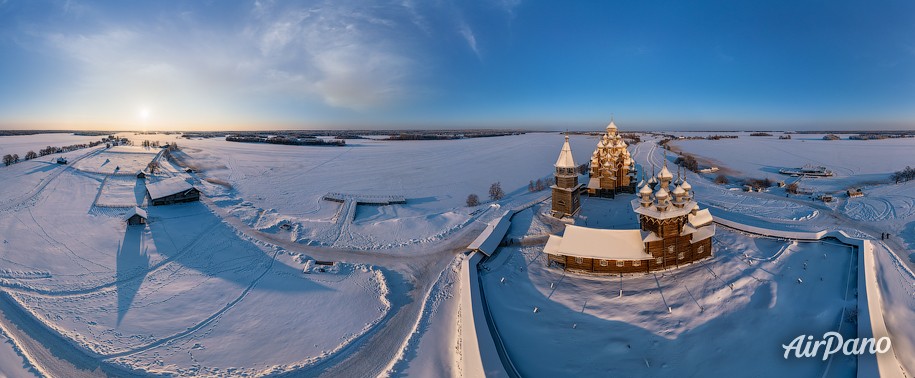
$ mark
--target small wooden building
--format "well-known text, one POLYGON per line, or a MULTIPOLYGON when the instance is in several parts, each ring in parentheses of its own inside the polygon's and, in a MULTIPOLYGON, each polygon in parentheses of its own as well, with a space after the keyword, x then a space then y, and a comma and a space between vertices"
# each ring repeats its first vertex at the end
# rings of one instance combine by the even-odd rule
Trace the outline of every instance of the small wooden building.
POLYGON ((68 164, 68 162, 66 158, 62 157, 58 157, 56 160, 57 165, 58 164, 62 164, 64 165, 68 164))
POLYGON ((125 215, 125 219, 128 225, 142 225, 147 223, 148 216, 145 210, 138 207, 134 207, 125 215))
POLYGON ((155 206, 188 202, 199 201, 200 193, 198 189, 180 177, 175 177, 155 182, 147 183, 146 187, 148 196, 151 204, 155 206))
POLYGON ((849 198, 851 198, 862 197, 864 194, 860 188, 852 188, 847 191, 847 193, 849 198))
POLYGON ((145 172, 141 171, 138 171, 137 175, 136 173, 136 178, 141 179, 145 179, 146 177, 146 176, 145 172))

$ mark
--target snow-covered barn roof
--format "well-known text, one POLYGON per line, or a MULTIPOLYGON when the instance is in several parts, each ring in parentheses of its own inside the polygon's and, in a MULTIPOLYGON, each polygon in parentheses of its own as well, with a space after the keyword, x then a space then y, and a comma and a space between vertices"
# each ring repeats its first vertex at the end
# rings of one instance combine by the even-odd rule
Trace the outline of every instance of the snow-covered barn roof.
POLYGON ((652 258, 650 254, 646 253, 641 230, 636 229, 626 230, 618 230, 596 229, 571 225, 567 225, 563 237, 551 235, 547 244, 553 252, 547 252, 566 256, 614 260, 640 260, 652 258))
POLYGON ((708 209, 704 209, 696 212, 696 214, 690 214, 688 217, 688 221, 692 227, 696 228, 704 226, 711 223, 714 220, 708 209))
POLYGON ((145 210, 138 207, 133 207, 135 208, 130 209, 126 215, 125 215, 124 219, 127 220, 134 216, 134 215, 138 215, 144 219, 148 219, 147 213, 145 210))
POLYGON ((174 177, 172 178, 164 179, 157 182, 147 183, 146 188, 150 195, 151 199, 157 199, 184 192, 195 187, 180 177, 174 177))
POLYGON ((488 256, 492 255, 506 235, 510 227, 510 218, 514 215, 514 211, 510 210, 504 213, 496 222, 488 224, 486 228, 468 247, 469 250, 482 252, 488 256))
POLYGON ((709 238, 715 235, 716 231, 716 226, 713 224, 706 226, 697 229, 692 235, 691 239, 691 243, 695 243, 709 238))
POLYGON ((569 143, 569 139, 566 135, 562 149, 555 165, 555 167, 560 168, 576 168, 569 143))

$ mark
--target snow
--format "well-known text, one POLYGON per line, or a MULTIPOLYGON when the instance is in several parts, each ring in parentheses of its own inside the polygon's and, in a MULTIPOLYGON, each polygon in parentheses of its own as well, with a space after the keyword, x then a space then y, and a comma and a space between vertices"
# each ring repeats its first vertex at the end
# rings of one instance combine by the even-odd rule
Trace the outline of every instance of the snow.
POLYGON ((184 192, 192 189, 195 187, 189 183, 183 177, 173 177, 164 179, 156 181, 151 181, 146 184, 146 188, 153 200, 184 192))
MULTIPOLYGON (((546 259, 539 246, 503 248, 481 271, 488 304, 509 354, 522 375, 553 376, 588 375, 613 375, 664 376, 673 374, 716 376, 747 370, 774 374, 810 376, 823 374, 828 364, 814 359, 784 361, 780 346, 800 334, 818 334, 838 328, 846 337, 855 334, 853 324, 846 320, 844 312, 854 304, 855 275, 852 269, 857 257, 845 246, 821 243, 795 243, 745 236, 732 232, 721 232, 716 239, 715 257, 679 270, 620 278, 577 275, 546 266, 546 259), (744 256, 763 257, 775 254, 787 246, 789 251, 774 260, 749 264, 744 256)), ((855 358, 842 356, 835 358, 828 367, 830 376, 854 375, 855 358)))
POLYGON ((69 163, 81 171, 91 173, 128 175, 135 176, 137 172, 144 170, 160 151, 158 148, 150 148, 127 146, 116 146, 104 150, 97 154, 86 158, 78 162, 69 163))
POLYGON ((491 255, 499 246, 509 229, 511 217, 514 215, 515 211, 506 211, 498 220, 487 225, 483 232, 468 246, 468 250, 481 252, 487 255, 491 255))
MULTIPOLYGON (((909 372, 915 348, 915 275, 915 183, 862 185, 866 196, 825 204, 804 196, 786 196, 782 188, 750 194, 712 183, 711 177, 685 172, 698 202, 719 223, 698 229, 714 234, 715 257, 676 270, 616 277, 576 275, 547 267, 543 250, 566 224, 549 216, 549 191, 527 192, 528 181, 551 177, 563 136, 553 133, 446 141, 353 140, 345 147, 308 147, 233 143, 218 139, 178 139, 177 157, 197 170, 191 173, 161 158, 162 171, 147 181, 171 179, 193 185, 206 194, 200 202, 148 208, 150 224, 128 227, 122 218, 136 206, 144 206, 145 181, 132 176, 156 157, 157 150, 132 147, 92 148, 0 168, 0 322, 16 345, 0 344, 0 376, 32 376, 22 354, 53 376, 76 376, 100 370, 111 375, 240 376, 244 375, 477 376, 490 369, 516 369, 524 376, 617 375, 660 376, 717 376, 739 371, 752 375, 854 376, 857 359, 840 357, 826 364, 814 359, 783 361, 781 346, 795 336, 837 330, 847 336, 855 335, 854 311, 875 289, 856 286, 855 271, 863 263, 845 246, 833 241, 805 242, 844 230, 851 236, 873 238, 878 304, 899 360, 909 372), (472 268, 483 254, 462 254, 476 238, 484 239, 489 224, 502 225, 514 245, 498 249, 479 271, 472 268), (490 183, 500 181, 507 197, 498 201, 486 201, 490 183), (485 203, 468 208, 464 201, 469 193, 479 194, 485 203), (51 164, 56 156, 66 156, 72 165, 51 164), (754 230, 775 235, 778 239, 748 235, 754 230), (880 232, 891 232, 891 239, 878 243, 880 232), (512 213, 510 224, 499 220, 512 213), (330 267, 314 261, 334 261, 330 267)), ((613 199, 582 197, 582 208, 571 226, 634 231, 637 222, 628 193, 613 199)), ((825 190, 887 173, 864 167, 868 162, 897 170, 905 162, 890 140, 887 158, 859 153, 865 162, 834 160, 830 154, 815 155, 840 176, 832 179, 803 179, 802 184, 825 190)), ((721 171, 760 170, 739 153, 752 155, 754 145, 777 142, 743 136, 726 149, 696 151, 699 156, 724 163, 721 171)), ((649 135, 629 149, 640 168, 663 165, 664 152, 649 135)), ((569 137, 573 157, 586 161, 597 140, 584 136, 569 137)), ((810 153, 800 147, 794 159, 769 153, 789 166, 802 166, 810 153)), ((123 135, 128 138, 174 142, 176 135, 123 135)), ((835 142, 833 150, 864 142, 865 151, 887 141, 835 142)), ((813 138, 797 137, 794 142, 821 148, 813 138)))
POLYGON ((565 141, 563 145, 558 158, 554 166, 558 168, 577 168, 572 154, 568 136, 567 136, 565 141))
MULTIPOLYGON (((40 134, 11 136, 0 136, 0 155, 13 154, 18 154, 22 159, 28 151, 33 151, 37 153, 40 150, 49 146, 60 147, 77 144, 86 144, 90 142, 102 140, 102 136, 81 136, 70 133, 44 133, 40 134)), ((54 154, 55 157, 60 155, 54 154)))
POLYGON ((652 257, 645 250, 642 233, 639 229, 621 230, 608 230, 567 225, 561 239, 551 243, 558 243, 556 253, 568 256, 613 260, 633 260, 648 259, 652 257))

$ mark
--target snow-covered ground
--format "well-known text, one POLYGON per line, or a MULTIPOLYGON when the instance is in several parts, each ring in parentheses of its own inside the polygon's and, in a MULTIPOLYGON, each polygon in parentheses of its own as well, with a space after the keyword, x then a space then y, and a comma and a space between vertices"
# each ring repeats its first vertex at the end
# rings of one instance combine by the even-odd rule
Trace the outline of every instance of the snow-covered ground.
POLYGON ((847 246, 829 243, 796 243, 749 236, 721 229, 715 240, 715 257, 678 270, 622 277, 598 277, 565 273, 560 269, 547 267, 541 246, 503 248, 497 258, 486 262, 481 274, 490 310, 512 360, 522 375, 545 376, 598 375, 669 376, 725 376, 739 370, 751 375, 823 376, 855 376, 855 357, 839 357, 829 363, 818 360, 784 360, 781 346, 800 334, 820 335, 831 330, 838 330, 848 337, 855 335, 854 312, 856 305, 856 254, 847 246))
MULTIPOLYGON (((528 181, 550 176, 563 136, 553 133, 447 141, 349 140, 346 147, 285 146, 121 133, 130 139, 179 143, 178 159, 197 170, 191 173, 163 159, 163 172, 146 180, 177 177, 193 182, 205 193, 201 202, 149 208, 149 225, 127 227, 122 218, 130 205, 144 205, 144 181, 127 174, 145 167, 159 150, 128 147, 86 149, 67 153, 70 165, 51 164, 50 156, 0 169, 0 316, 0 325, 19 325, 36 339, 21 341, 27 350, 46 346, 50 353, 33 358, 56 376, 76 376, 99 368, 114 375, 160 373, 187 376, 223 376, 267 374, 369 376, 461 376, 461 327, 459 271, 465 246, 492 220, 507 210, 548 199, 549 191, 528 193, 528 181), (377 206, 321 199, 330 191, 358 196, 403 196, 407 203, 377 206), (500 181, 507 197, 494 203, 486 199, 490 183, 500 181), (334 267, 305 274, 302 269, 317 267, 308 260, 336 261, 334 267), (464 202, 469 193, 479 194, 484 204, 470 209, 464 202)), ((487 265, 484 282, 495 319, 512 357, 524 362, 521 371, 535 377, 561 374, 714 375, 742 366, 769 366, 782 375, 821 375, 826 366, 810 361, 789 364, 774 360, 786 338, 803 319, 808 334, 834 329, 853 333, 841 313, 853 299, 855 258, 844 247, 827 243, 799 244, 722 231, 716 238, 717 257, 677 271, 622 278, 624 297, 619 297, 620 278, 570 276, 544 266, 540 252, 547 235, 561 231, 564 224, 543 214, 544 204, 515 215, 508 236, 524 245, 504 248, 487 265), (748 353, 729 359, 736 349, 748 353)), ((865 197, 825 204, 804 196, 785 197, 785 192, 746 193, 712 183, 709 177, 685 173, 703 207, 709 206, 716 217, 782 230, 842 229, 857 237, 893 233, 887 244, 898 256, 877 253, 888 325, 902 354, 914 353, 915 290, 910 269, 915 259, 915 184, 869 184, 865 197)), ((614 200, 583 198, 584 209, 574 222, 591 227, 628 228, 635 223, 626 196, 614 200)), ((891 156, 886 163, 873 156, 874 171, 864 162, 827 155, 825 164, 855 182, 905 166, 907 156, 891 156)), ((735 158, 735 171, 766 172, 735 151, 752 151, 754 143, 784 143, 743 136, 728 150, 697 150, 695 155, 724 164, 735 158)), ((648 136, 629 148, 644 172, 663 163, 663 152, 648 136)), ((17 348, 0 349, 0 375, 31 375, 17 348)), ((572 135, 571 142, 577 164, 585 163, 598 139, 572 135)), ((839 359, 829 365, 828 376, 853 375, 855 361, 839 359)), ((819 145, 815 137, 797 137, 790 143, 819 145)), ((783 163, 803 166, 806 151, 783 163)), ((36 145, 53 144, 44 135, 33 138, 36 145)), ((822 146, 841 146, 851 142, 838 140, 822 146)), ((15 144, 5 137, 0 137, 0 147, 15 144)))
POLYGON ((42 149, 49 146, 56 147, 61 147, 70 145, 87 143, 101 140, 102 136, 81 136, 70 133, 47 133, 45 134, 40 134, 13 136, 0 136, 0 155, 13 154, 18 154, 22 159, 28 151, 33 151, 37 153, 42 149))
MULTIPOLYGON (((516 136, 444 141, 404 141, 352 140, 344 147, 308 147, 226 142, 220 139, 179 140, 186 162, 199 168, 198 176, 229 184, 231 189, 219 188, 206 194, 251 226, 260 230, 275 232, 282 224, 290 224, 289 237, 299 243, 357 249, 388 250, 394 254, 399 247, 421 245, 439 241, 483 215, 479 208, 465 207, 467 195, 475 193, 485 200, 491 183, 498 181, 509 197, 527 194, 529 181, 550 176, 562 136, 555 133, 534 133, 516 136), (360 195, 389 195, 406 197, 406 204, 385 206, 348 205, 322 199, 324 195, 333 192, 360 195)), ((577 161, 586 162, 597 139, 575 135, 572 139, 577 161)))

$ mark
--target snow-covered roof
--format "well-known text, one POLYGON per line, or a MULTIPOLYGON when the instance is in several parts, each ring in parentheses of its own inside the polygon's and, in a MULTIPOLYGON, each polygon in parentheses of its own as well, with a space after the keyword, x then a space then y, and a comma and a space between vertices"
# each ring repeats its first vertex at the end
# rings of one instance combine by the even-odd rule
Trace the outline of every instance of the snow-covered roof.
POLYGON ((587 187, 589 189, 600 189, 600 179, 596 177, 591 177, 589 180, 587 187))
POLYGON ((641 230, 636 229, 626 230, 618 230, 596 229, 571 225, 567 225, 563 236, 558 239, 554 236, 550 237, 548 244, 553 253, 567 256, 613 260, 640 260, 652 258, 650 254, 646 253, 641 230))
POLYGON ((716 230, 716 226, 713 224, 707 226, 699 228, 692 234, 691 243, 695 243, 709 238, 715 235, 716 230))
POLYGON ((673 177, 672 173, 669 171, 666 165, 664 165, 662 169, 657 176, 659 177, 657 178, 663 178, 672 179, 673 177))
POLYGON ((125 215, 124 219, 127 220, 134 216, 134 215, 138 215, 145 219, 147 219, 148 218, 147 213, 145 210, 138 207, 133 207, 135 208, 130 209, 126 215, 125 215))
POLYGON ((613 130, 617 130, 617 126, 615 125, 614 121, 611 121, 606 128, 608 131, 613 130))
POLYGON ((569 143, 569 138, 570 137, 566 136, 562 149, 555 165, 555 167, 560 168, 575 168, 576 166, 574 162, 571 150, 569 143))
POLYGON ((496 222, 488 224, 486 228, 468 247, 469 250, 482 252, 488 256, 494 253, 505 236, 510 227, 510 218, 514 215, 514 211, 510 210, 504 213, 496 222))
POLYGON ((172 178, 164 179, 159 181, 146 184, 146 188, 150 195, 151 199, 156 199, 166 197, 174 194, 181 193, 194 188, 195 187, 180 177, 174 177, 172 178))
POLYGON ((553 255, 559 254, 559 247, 562 241, 562 237, 557 235, 550 235, 544 247, 544 252, 550 254, 555 254, 553 255))
POLYGON ((713 218, 708 209, 704 209, 696 212, 696 214, 691 214, 688 216, 688 220, 691 226, 695 228, 701 227, 706 225, 712 223, 713 218))
POLYGON ((697 204, 693 201, 686 202, 683 207, 668 207, 668 210, 660 211, 654 206, 646 207, 641 207, 640 200, 641 199, 637 198, 631 201, 631 205, 634 212, 654 218, 659 219, 666 219, 689 214, 692 208, 697 204))
POLYGON ((687 191, 691 190, 691 188, 692 188, 690 184, 684 180, 682 184, 681 185, 682 188, 687 191))

